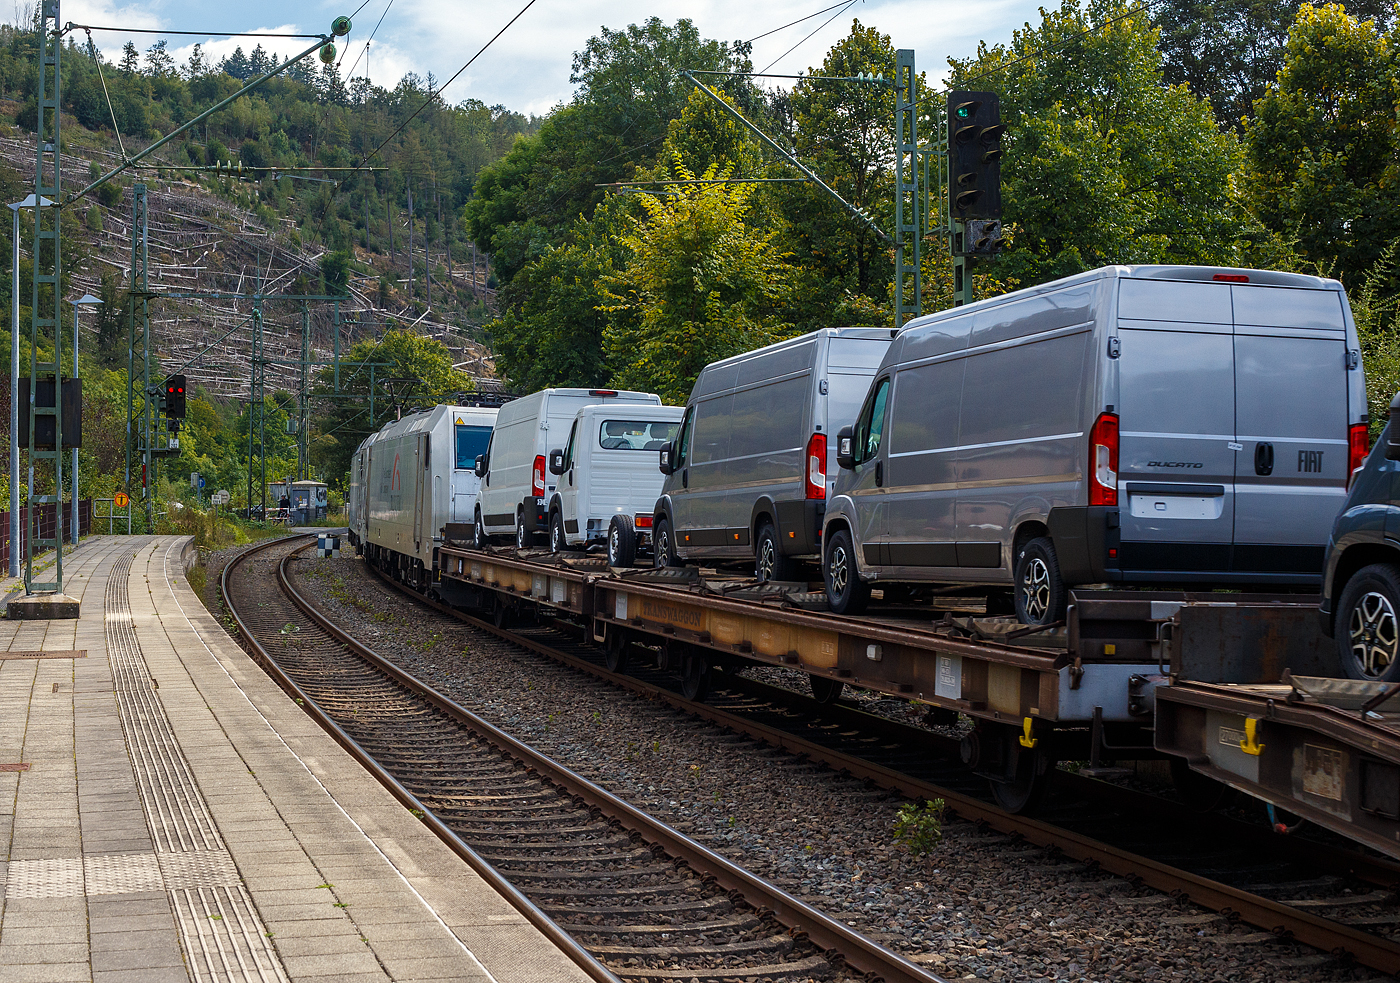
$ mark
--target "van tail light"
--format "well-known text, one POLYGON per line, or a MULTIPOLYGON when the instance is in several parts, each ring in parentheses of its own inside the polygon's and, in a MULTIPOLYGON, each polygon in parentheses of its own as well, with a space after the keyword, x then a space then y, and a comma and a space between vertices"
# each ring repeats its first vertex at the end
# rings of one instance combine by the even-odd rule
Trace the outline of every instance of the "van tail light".
POLYGON ((546 458, 542 455, 538 455, 535 459, 532 474, 532 493, 534 497, 544 497, 546 489, 545 481, 546 465, 546 458))
POLYGON ((1088 504, 1092 506, 1114 506, 1118 505, 1117 476, 1119 461, 1119 417, 1115 414, 1102 412, 1096 421, 1090 434, 1090 461, 1092 469, 1092 477, 1089 483, 1088 504))
POLYGON ((634 524, 635 528, 644 529, 648 529, 652 527, 653 523, 653 515, 649 514, 638 514, 634 516, 634 524))
POLYGON ((810 500, 824 500, 826 496, 826 475, 827 445, 826 434, 814 433, 809 439, 806 450, 805 497, 810 500))
POLYGON ((1369 442, 1369 429, 1367 424, 1360 423, 1350 426, 1348 436, 1349 453, 1347 487, 1349 488, 1357 473, 1363 466, 1370 447, 1369 442))

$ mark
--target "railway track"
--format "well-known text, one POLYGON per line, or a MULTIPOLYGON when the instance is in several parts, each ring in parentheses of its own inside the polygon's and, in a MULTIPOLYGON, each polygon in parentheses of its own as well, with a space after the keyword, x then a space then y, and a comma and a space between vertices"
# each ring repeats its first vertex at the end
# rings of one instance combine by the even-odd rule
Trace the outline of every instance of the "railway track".
POLYGON ((1400 865, 1326 842, 1278 836, 1263 827, 1212 814, 1204 816, 1154 796, 1068 774, 1059 776, 1068 793, 1039 819, 1008 815, 977 795, 984 784, 951 761, 956 745, 931 733, 838 705, 826 705, 738 677, 724 677, 705 704, 687 700, 671 688, 673 679, 632 657, 628 674, 609 671, 604 654, 579 639, 576 627, 563 623, 512 627, 490 623, 427 599, 382 576, 384 582, 422 604, 533 651, 739 732, 819 761, 915 799, 943 798, 952 814, 1225 915, 1389 974, 1400 974, 1400 909, 1397 905, 1400 865), (944 755, 929 754, 929 744, 941 744, 944 755))
POLYGON ((225 604, 245 642, 270 673, 352 753, 551 939, 597 980, 795 980, 862 975, 895 983, 936 982, 937 977, 753 875, 529 748, 381 659, 319 615, 288 579, 288 562, 311 543, 280 540, 247 550, 225 568, 220 584, 225 604))

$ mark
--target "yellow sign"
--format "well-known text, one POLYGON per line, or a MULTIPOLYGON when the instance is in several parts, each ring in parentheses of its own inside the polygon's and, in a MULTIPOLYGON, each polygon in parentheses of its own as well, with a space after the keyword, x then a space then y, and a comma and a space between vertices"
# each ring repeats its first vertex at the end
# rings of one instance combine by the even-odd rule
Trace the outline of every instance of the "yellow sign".
POLYGON ((115 492, 113 503, 115 508, 126 508, 129 503, 129 496, 124 492, 115 492))

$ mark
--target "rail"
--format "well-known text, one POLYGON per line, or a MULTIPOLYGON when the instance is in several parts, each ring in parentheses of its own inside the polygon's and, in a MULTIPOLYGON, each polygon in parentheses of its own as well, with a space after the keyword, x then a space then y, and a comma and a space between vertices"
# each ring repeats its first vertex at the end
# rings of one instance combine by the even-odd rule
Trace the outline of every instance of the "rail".
MULTIPOLYGON (((661 849, 761 911, 768 911, 794 934, 800 933, 819 949, 838 954, 848 968, 894 983, 941 983, 938 977, 733 863, 505 733, 368 649, 326 618, 294 588, 286 574, 290 553, 278 566, 278 587, 322 630, 402 686, 414 692, 547 780, 661 849)), ((409 808, 422 811, 427 824, 504 895, 529 907, 516 906, 539 927, 553 926, 546 934, 570 954, 581 953, 604 975, 592 978, 611 980, 616 978, 435 816, 422 802, 386 771, 355 740, 328 717, 302 689, 279 668, 229 602, 228 575, 238 562, 285 539, 250 549, 225 568, 220 586, 242 636, 253 646, 273 677, 409 808)))
MULTIPOLYGON (((1400 944, 1098 841, 1091 838, 1032 818, 1008 814, 986 802, 815 743, 773 727, 756 722, 603 667, 428 598, 389 577, 372 564, 366 565, 384 582, 426 606, 527 649, 744 734, 848 772, 915 799, 943 798, 949 813, 1007 834, 1018 835, 1034 845, 1058 849, 1066 856, 1259 927, 1333 953, 1346 952, 1362 964, 1392 974, 1400 973, 1400 944)), ((1336 850, 1328 858, 1340 859, 1336 850)))

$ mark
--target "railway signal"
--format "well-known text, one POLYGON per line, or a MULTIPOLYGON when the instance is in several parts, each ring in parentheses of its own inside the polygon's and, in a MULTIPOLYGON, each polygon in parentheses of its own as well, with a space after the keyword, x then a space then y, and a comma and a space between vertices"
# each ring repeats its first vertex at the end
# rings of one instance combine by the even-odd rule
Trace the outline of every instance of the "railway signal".
POLYGON ((950 157, 950 206, 953 218, 963 220, 978 219, 999 220, 1001 216, 1000 164, 1002 154, 1001 137, 1005 129, 1000 120, 998 95, 994 92, 955 92, 948 93, 948 142, 950 157))
POLYGON ((166 380, 164 398, 166 414, 173 419, 183 419, 186 415, 186 377, 182 375, 173 375, 166 380))

